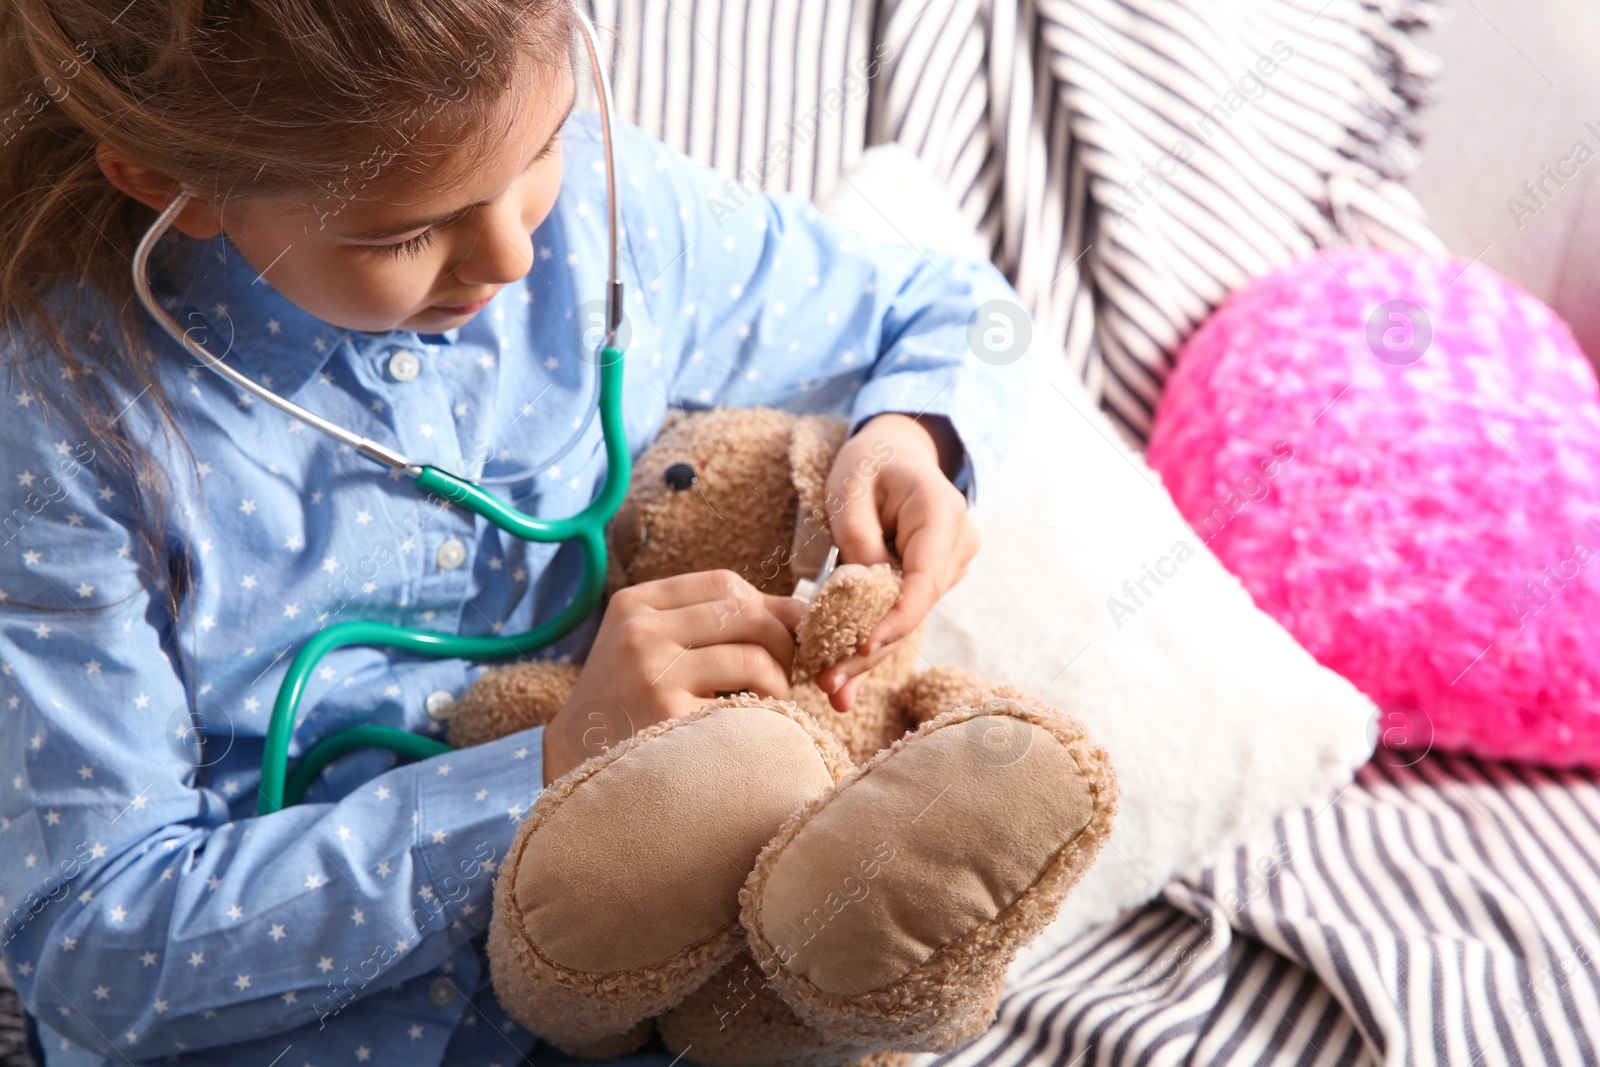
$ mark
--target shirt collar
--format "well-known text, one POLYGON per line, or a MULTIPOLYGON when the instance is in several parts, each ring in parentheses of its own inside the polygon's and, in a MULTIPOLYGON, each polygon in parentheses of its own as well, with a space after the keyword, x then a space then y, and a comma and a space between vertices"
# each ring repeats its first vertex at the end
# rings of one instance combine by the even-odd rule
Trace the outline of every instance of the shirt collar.
POLYGON ((397 347, 422 350, 428 345, 456 342, 460 327, 427 336, 407 329, 372 334, 331 325, 303 310, 277 291, 245 258, 224 234, 201 242, 168 234, 162 241, 165 248, 185 239, 189 244, 181 258, 166 257, 152 277, 152 288, 182 328, 205 327, 199 334, 204 345, 242 373, 285 397, 292 397, 320 371, 340 344, 348 344, 358 352, 397 347))

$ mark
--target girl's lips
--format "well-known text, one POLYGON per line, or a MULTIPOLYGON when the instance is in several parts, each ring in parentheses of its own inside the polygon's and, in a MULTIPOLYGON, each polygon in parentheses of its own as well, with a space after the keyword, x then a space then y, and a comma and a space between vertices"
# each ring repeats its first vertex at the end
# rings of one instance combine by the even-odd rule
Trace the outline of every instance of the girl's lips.
POLYGON ((474 303, 463 305, 435 305, 436 309, 453 316, 472 314, 486 306, 493 298, 494 293, 474 303))

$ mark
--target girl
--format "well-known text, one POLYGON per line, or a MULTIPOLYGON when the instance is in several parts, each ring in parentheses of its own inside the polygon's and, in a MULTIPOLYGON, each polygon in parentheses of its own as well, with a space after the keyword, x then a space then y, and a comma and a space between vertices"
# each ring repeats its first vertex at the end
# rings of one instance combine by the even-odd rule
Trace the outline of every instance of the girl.
MULTIPOLYGON (((193 195, 151 263, 156 295, 212 351, 284 396, 413 457, 490 482, 532 515, 568 516, 588 502, 605 470, 598 422, 538 477, 520 479, 584 425, 594 367, 584 329, 605 291, 605 202, 597 121, 573 107, 574 16, 563 0, 234 0, 2 0, 0 296, 7 345, 0 369, 0 716, 0 940, 49 1063, 515 1063, 536 1041, 496 1004, 482 952, 496 864, 541 788, 588 756, 538 729, 404 766, 379 749, 335 761, 298 807, 255 816, 264 730, 289 658, 320 627, 350 616, 468 635, 524 631, 561 609, 578 585, 577 547, 527 544, 427 497, 204 369, 156 328, 132 298, 127 266, 138 236, 182 188, 193 195)), ((906 567, 903 598, 858 652, 824 677, 838 709, 849 708, 861 675, 961 577, 977 546, 965 505, 993 465, 1018 372, 973 358, 966 338, 980 303, 1016 297, 992 267, 869 247, 792 197, 755 197, 731 214, 707 211, 725 180, 630 128, 617 129, 626 297, 625 426, 637 454, 671 407, 767 403, 847 414, 853 431, 829 480, 842 505, 831 524, 845 560, 882 561, 889 537, 906 567), (862 486, 844 482, 887 443, 894 457, 862 486)), ((545 654, 587 654, 575 704, 601 697, 626 707, 636 726, 691 712, 721 689, 785 696, 797 604, 714 572, 658 581, 545 654)), ((355 722, 440 734, 451 701, 482 668, 470 663, 350 646, 326 656, 303 702, 293 753, 355 722)))

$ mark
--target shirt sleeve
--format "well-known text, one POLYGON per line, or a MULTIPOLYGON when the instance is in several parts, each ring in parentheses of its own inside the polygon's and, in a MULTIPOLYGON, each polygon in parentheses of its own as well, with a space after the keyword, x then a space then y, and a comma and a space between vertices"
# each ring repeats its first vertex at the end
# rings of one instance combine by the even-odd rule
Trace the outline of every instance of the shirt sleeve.
POLYGON ((234 819, 222 793, 210 787, 207 770, 221 748, 260 741, 232 734, 228 722, 196 715, 185 668, 174 654, 167 596, 142 579, 126 495, 93 446, 52 429, 30 393, 0 366, 0 450, 9 468, 0 481, 0 909, 0 948, 27 1010, 84 1047, 137 1060, 233 1043, 326 1020, 362 996, 434 968, 488 925, 494 874, 541 782, 542 728, 391 769, 331 803, 305 804, 263 817, 234 819))
POLYGON ((971 502, 1002 456, 1023 398, 1031 327, 1020 298, 993 264, 866 239, 797 196, 756 192, 627 127, 618 126, 627 157, 651 180, 630 183, 623 203, 629 243, 664 358, 677 361, 668 401, 687 407, 764 404, 845 415, 853 432, 869 418, 886 411, 949 419, 964 449, 962 480, 971 502))

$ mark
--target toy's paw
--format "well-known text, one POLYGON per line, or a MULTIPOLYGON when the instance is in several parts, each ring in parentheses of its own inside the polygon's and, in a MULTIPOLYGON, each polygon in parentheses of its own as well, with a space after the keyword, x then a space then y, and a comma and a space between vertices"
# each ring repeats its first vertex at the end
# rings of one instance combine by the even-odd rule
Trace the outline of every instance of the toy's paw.
POLYGON ((819 671, 852 655, 859 644, 889 611, 900 595, 901 577, 890 563, 870 565, 840 564, 823 584, 799 621, 796 632, 797 644, 792 677, 793 682, 810 681, 819 671))
POLYGON ((927 1052, 947 1052, 975 1038, 992 1022, 1007 968, 1019 950, 1054 918, 1068 892, 1089 867, 1110 830, 1118 786, 1105 753, 1087 739, 1079 723, 1029 699, 998 697, 942 713, 889 747, 790 816, 759 857, 741 894, 742 918, 756 965, 801 1019, 820 1032, 863 1045, 927 1052))
POLYGON ((487 743, 515 732, 548 723, 571 696, 581 668, 578 664, 530 659, 486 670, 450 707, 448 743, 457 748, 487 743))
POLYGON ((837 742, 794 705, 744 694, 713 702, 691 716, 655 724, 575 769, 543 790, 520 828, 497 876, 488 945, 496 994, 515 1019, 558 1047, 573 1052, 619 1034, 676 1004, 728 961, 744 942, 738 919, 738 892, 756 856, 790 812, 847 774, 851 763, 837 742))
POLYGON ((656 1019, 656 1027, 669 1051, 706 1067, 838 1067, 862 1056, 862 1048, 852 1043, 831 1040, 804 1024, 770 986, 747 952, 743 952, 677 1006, 656 1019))
POLYGON ((894 702, 901 715, 914 726, 933 718, 951 708, 973 706, 996 697, 1011 697, 1027 702, 1030 698, 1012 686, 995 684, 968 670, 951 666, 937 666, 918 673, 902 686, 894 696, 894 702))

